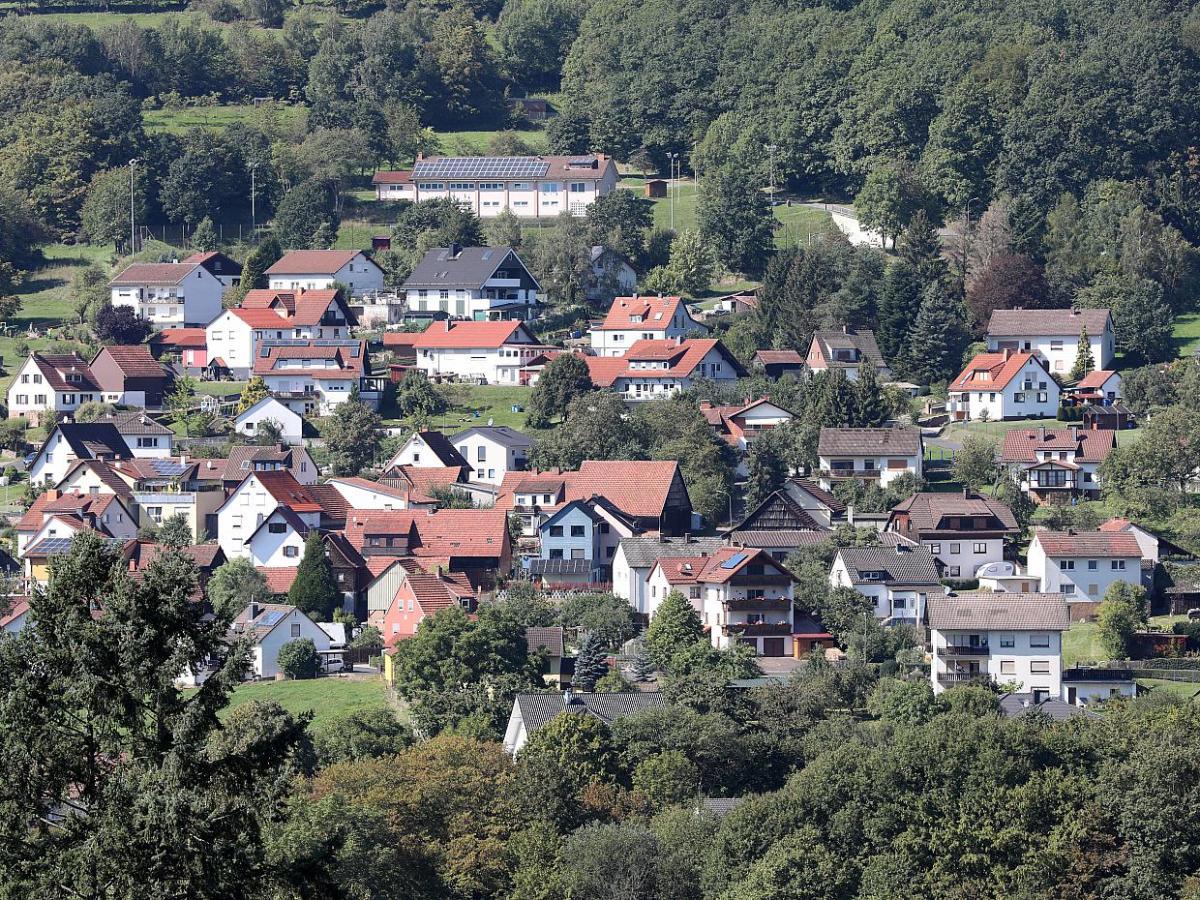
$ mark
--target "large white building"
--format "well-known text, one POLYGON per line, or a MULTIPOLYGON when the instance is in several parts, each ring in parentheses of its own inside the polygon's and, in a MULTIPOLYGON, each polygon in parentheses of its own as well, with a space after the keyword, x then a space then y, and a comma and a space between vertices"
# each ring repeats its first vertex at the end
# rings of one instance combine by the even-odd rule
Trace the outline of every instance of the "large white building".
POLYGON ((936 562, 927 549, 903 541, 892 546, 856 547, 839 549, 830 568, 829 582, 832 587, 850 587, 873 600, 876 619, 915 624, 923 619, 928 598, 942 594, 936 562))
POLYGON ((508 247, 466 247, 452 246, 428 250, 403 285, 407 308, 418 312, 440 311, 459 319, 485 320, 500 319, 527 319, 538 302, 539 283, 514 250, 508 247))
POLYGON ((887 528, 923 545, 938 560, 944 578, 971 580, 981 566, 1003 561, 1005 539, 1017 537, 1019 529, 1011 510, 1000 501, 965 491, 961 493, 919 492, 893 507, 887 528))
POLYGON ((252 643, 251 671, 256 678, 270 679, 279 674, 278 654, 284 645, 293 641, 307 639, 313 642, 319 655, 327 656, 332 648, 328 634, 303 612, 290 605, 267 603, 251 603, 233 622, 231 632, 233 637, 250 636, 252 643))
POLYGON ((1035 533, 1028 552, 1028 574, 1040 582, 1042 592, 1058 592, 1071 601, 1101 601, 1112 584, 1122 582, 1135 586, 1141 585, 1142 550, 1135 535, 1127 531, 1107 532, 1042 532, 1035 533))
MULTIPOLYGON (((670 537, 663 535, 630 537, 622 539, 613 557, 612 567, 613 593, 630 603, 635 612, 641 615, 648 615, 652 607, 648 581, 651 573, 660 559, 710 555, 725 545, 721 537, 670 537)), ((655 609, 660 598, 654 597, 655 609)))
POLYGON ((200 261, 168 263, 138 263, 129 266, 109 282, 113 307, 127 306, 159 328, 173 328, 205 325, 221 312, 223 295, 228 286, 200 261))
POLYGON ((321 341, 299 341, 293 345, 264 344, 256 354, 252 375, 261 376, 274 397, 301 416, 327 415, 337 406, 347 401, 357 385, 361 401, 375 408, 379 405, 384 390, 386 378, 382 376, 368 376, 366 366, 366 342, 357 340, 330 340, 321 341))
POLYGON ((697 381, 733 382, 746 373, 743 367, 718 339, 702 338, 683 340, 676 338, 664 340, 643 339, 638 341, 621 357, 584 356, 595 388, 614 390, 626 401, 635 402, 665 398, 693 387, 697 381))
POLYGON ((1005 350, 977 355, 949 385, 947 408, 953 420, 996 420, 1019 418, 1052 418, 1057 414, 1060 398, 1060 387, 1048 371, 1042 358, 1029 351, 1005 350))
POLYGON ((622 357, 637 341, 650 340, 684 339, 690 333, 708 334, 707 326, 695 320, 680 297, 649 296, 615 297, 603 322, 592 327, 589 333, 592 350, 597 357, 622 357))
POLYGON ((929 598, 926 620, 930 630, 931 667, 930 678, 935 693, 978 679, 989 679, 999 685, 1014 685, 1017 692, 1031 694, 1035 702, 1061 696, 1061 637, 1070 625, 1067 603, 1061 596, 1043 594, 981 593, 929 598))
POLYGON ((32 426, 38 425, 46 414, 53 412, 72 415, 82 404, 103 400, 103 390, 86 361, 75 353, 54 354, 46 353, 33 353, 20 366, 7 393, 7 410, 10 418, 24 418, 32 426))
POLYGON ((1099 466, 1116 446, 1116 432, 1111 430, 1070 428, 1054 429, 1039 427, 1011 429, 1005 433, 1000 460, 1017 478, 1022 489, 1038 502, 1058 500, 1067 501, 1073 498, 1100 499, 1099 466))
POLYGON ((505 209, 522 218, 553 218, 565 212, 582 217, 594 201, 616 189, 619 177, 615 163, 609 156, 589 154, 576 156, 488 157, 419 157, 411 170, 377 172, 373 178, 377 199, 420 201, 449 198, 483 218, 498 216, 505 209))
POLYGON ((487 384, 520 384, 520 368, 540 353, 542 348, 530 330, 519 321, 450 321, 432 322, 427 331, 415 336, 416 366, 430 376, 447 375, 487 384))
POLYGON ((286 470, 268 471, 254 470, 232 491, 216 512, 218 537, 218 543, 228 559, 250 556, 249 540, 257 530, 278 507, 285 506, 308 528, 319 527, 322 507, 316 498, 286 470))
POLYGON ((987 337, 988 350, 995 353, 1007 350, 1031 352, 1046 362, 1050 371, 1062 375, 1070 372, 1076 360, 1081 334, 1086 330, 1095 369, 1109 369, 1115 356, 1115 340, 1112 318, 1108 309, 1080 309, 1036 310, 1015 309, 994 311, 989 322, 987 337))
POLYGON ((477 426, 455 435, 449 439, 471 468, 473 481, 497 485, 503 482, 505 474, 510 471, 525 471, 528 467, 528 458, 533 446, 532 438, 506 426, 477 426))
POLYGON ((266 270, 269 289, 284 291, 305 291, 330 289, 336 284, 345 285, 352 297, 384 290, 384 272, 360 250, 291 250, 266 270))

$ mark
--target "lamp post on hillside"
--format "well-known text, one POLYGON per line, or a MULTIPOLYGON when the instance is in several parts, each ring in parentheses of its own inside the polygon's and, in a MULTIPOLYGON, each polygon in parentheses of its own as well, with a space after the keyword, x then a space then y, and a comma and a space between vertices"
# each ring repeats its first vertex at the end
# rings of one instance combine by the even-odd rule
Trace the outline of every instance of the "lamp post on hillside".
POLYGON ((965 222, 963 236, 962 277, 962 284, 964 292, 965 290, 965 282, 968 274, 969 266, 969 248, 971 228, 971 205, 976 202, 981 202, 979 198, 970 198, 965 205, 965 222))
POLYGON ((136 252, 135 198, 135 170, 138 160, 132 159, 128 162, 130 173, 130 254, 136 252))
POLYGON ((775 173, 774 168, 775 154, 778 149, 777 145, 772 144, 766 147, 770 155, 769 160, 769 187, 770 205, 773 209, 775 205, 775 173))
POLYGON ((670 183, 669 187, 670 197, 670 216, 671 230, 675 231, 675 196, 677 192, 676 178, 677 168, 679 164, 679 154, 675 152, 668 153, 670 169, 670 183))

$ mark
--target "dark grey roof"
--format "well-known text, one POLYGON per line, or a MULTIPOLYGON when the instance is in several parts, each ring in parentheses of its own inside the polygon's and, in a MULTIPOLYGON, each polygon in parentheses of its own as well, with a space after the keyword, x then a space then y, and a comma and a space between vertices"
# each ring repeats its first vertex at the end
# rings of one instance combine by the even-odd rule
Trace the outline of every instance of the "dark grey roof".
POLYGON ((533 443, 532 439, 526 435, 508 426, 479 426, 470 428, 452 436, 448 439, 457 446, 459 441, 477 435, 484 437, 502 446, 509 448, 530 448, 533 443))
POLYGON ((461 247, 456 257, 451 255, 451 248, 436 248, 429 250, 417 265, 403 286, 404 290, 418 288, 480 289, 511 254, 522 268, 527 269, 510 247, 461 247))
POLYGON ((837 552, 846 566, 853 582, 867 584, 878 583, 892 585, 935 585, 939 583, 939 576, 933 555, 924 547, 903 549, 891 546, 843 548, 837 552), (869 578, 863 575, 869 572, 881 573, 881 577, 869 578))
POLYGON ((471 467, 468 462, 453 445, 450 440, 441 431, 422 431, 417 434, 445 467, 471 467))
POLYGON ((519 694, 514 698, 515 706, 526 728, 526 733, 530 734, 560 713, 567 711, 590 714, 608 724, 616 719, 651 708, 660 708, 666 705, 661 693, 633 691, 612 693, 571 693, 519 694))
POLYGON ((634 568, 650 568, 661 558, 688 556, 697 556, 703 553, 711 554, 725 545, 724 539, 719 537, 691 537, 686 540, 682 537, 656 537, 632 537, 623 539, 620 544, 628 565, 634 568))
POLYGON ((831 493, 823 489, 816 482, 806 479, 795 477, 789 480, 798 488, 829 509, 833 514, 840 514, 846 511, 846 505, 831 493))
POLYGON ((94 423, 62 423, 57 426, 62 437, 80 459, 113 458, 128 459, 133 457, 127 444, 114 424, 110 422, 96 422, 94 423))
POLYGON ((1081 715, 1090 718, 1098 718, 1097 714, 1090 711, 1083 707, 1074 705, 1056 698, 1050 698, 1036 703, 1031 693, 1012 693, 1002 697, 1000 701, 1000 710, 1003 715, 1010 718, 1021 717, 1037 712, 1045 714, 1053 721, 1064 721, 1081 715))
POLYGON ((114 412, 95 421, 102 423, 114 424, 122 435, 149 436, 167 436, 175 434, 171 429, 163 425, 145 412, 137 411, 114 412))
POLYGON ((535 558, 530 561, 529 568, 530 573, 536 575, 587 575, 592 571, 593 565, 591 561, 586 559, 549 559, 535 558))
POLYGON ((745 801, 746 797, 730 797, 726 798, 716 797, 707 797, 702 799, 702 807, 705 811, 713 814, 720 818, 726 816, 745 801))
POLYGON ((922 441, 920 429, 914 428, 831 428, 823 427, 820 432, 817 453, 821 456, 876 456, 881 455, 920 456, 922 441))
POLYGON ((552 656, 560 657, 564 656, 564 630, 562 626, 552 626, 548 627, 527 627, 525 633, 529 653, 534 653, 543 648, 552 656))
POLYGON ((819 544, 830 536, 832 532, 824 530, 781 529, 771 530, 753 529, 749 530, 736 530, 730 533, 731 540, 748 547, 771 550, 803 547, 819 544))

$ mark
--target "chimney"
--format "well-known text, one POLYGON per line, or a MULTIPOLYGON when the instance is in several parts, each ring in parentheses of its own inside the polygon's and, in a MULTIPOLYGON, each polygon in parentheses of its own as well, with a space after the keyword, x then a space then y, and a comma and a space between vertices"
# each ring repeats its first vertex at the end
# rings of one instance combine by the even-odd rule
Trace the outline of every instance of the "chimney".
POLYGON ((1014 352, 1013 348, 1006 347, 1003 351, 1003 357, 1006 361, 1010 359, 1014 352))
POLYGON ((56 489, 50 489, 46 492, 49 500, 57 500, 61 496, 60 492, 56 489))
POLYGON ((458 242, 452 242, 449 246, 448 251, 448 255, 451 259, 455 259, 459 257, 463 248, 458 242))
POLYGON ((250 601, 247 612, 249 620, 252 620, 258 616, 259 612, 259 606, 257 601, 250 601))
POLYGON ((684 533, 683 538, 683 543, 688 544, 692 542, 692 537, 690 533, 684 533))
POLYGON ((1040 425, 1038 431, 1038 436, 1040 441, 1044 442, 1047 438, 1047 430, 1045 425, 1040 425))
POLYGON ((847 335, 850 333, 848 324, 843 324, 842 329, 843 334, 847 335))
POLYGON ((563 690, 563 699, 564 707, 571 705, 575 701, 575 696, 569 687, 563 690))

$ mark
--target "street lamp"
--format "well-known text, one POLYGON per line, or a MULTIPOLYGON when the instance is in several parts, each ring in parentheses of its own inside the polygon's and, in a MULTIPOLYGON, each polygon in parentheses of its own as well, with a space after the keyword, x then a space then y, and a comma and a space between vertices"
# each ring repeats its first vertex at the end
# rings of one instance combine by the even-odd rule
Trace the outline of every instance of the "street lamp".
POLYGON ((136 252, 135 198, 135 170, 138 160, 132 158, 128 163, 130 171, 130 253, 136 252))
POLYGON ((669 176, 670 180, 670 214, 671 230, 675 231, 675 194, 677 193, 676 184, 676 171, 679 158, 679 154, 675 152, 668 153, 670 170, 669 176))
POLYGON ((251 240, 253 240, 256 232, 256 172, 257 162, 251 164, 250 168, 252 178, 251 195, 252 229, 251 240))
POLYGON ((769 171, 769 182, 770 204, 774 209, 775 201, 774 163, 775 154, 778 149, 777 145, 772 144, 766 147, 770 154, 769 171))

